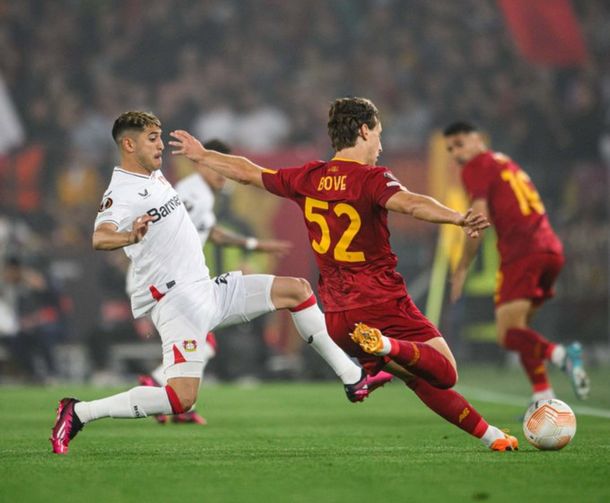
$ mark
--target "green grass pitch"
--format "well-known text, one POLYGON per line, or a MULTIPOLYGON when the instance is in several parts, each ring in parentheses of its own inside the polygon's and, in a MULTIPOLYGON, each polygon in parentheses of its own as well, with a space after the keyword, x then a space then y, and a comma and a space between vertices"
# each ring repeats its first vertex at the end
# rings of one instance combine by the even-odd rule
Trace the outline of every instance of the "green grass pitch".
MULTIPOLYGON (((71 444, 68 456, 51 455, 48 439, 57 399, 68 394, 91 400, 119 390, 77 387, 47 388, 0 388, 0 502, 76 502, 80 503, 133 501, 270 502, 462 502, 477 501, 526 503, 547 501, 610 502, 610 418, 578 414, 578 431, 573 443, 560 452, 539 452, 524 441, 519 418, 524 406, 475 400, 471 401, 489 421, 518 435, 522 450, 510 454, 487 451, 479 442, 429 412, 407 388, 395 382, 374 393, 364 404, 349 404, 338 383, 293 383, 265 384, 249 389, 228 384, 204 388, 200 398, 200 409, 211 423, 206 427, 191 425, 158 425, 152 420, 104 420, 88 425, 71 444)), ((522 395, 527 402, 527 387, 521 374, 479 369, 462 373, 461 382, 465 390, 484 389, 522 395)), ((594 394, 587 406, 610 410, 610 382, 607 371, 593 375, 594 394)), ((575 405, 561 377, 557 377, 568 403, 575 405)))

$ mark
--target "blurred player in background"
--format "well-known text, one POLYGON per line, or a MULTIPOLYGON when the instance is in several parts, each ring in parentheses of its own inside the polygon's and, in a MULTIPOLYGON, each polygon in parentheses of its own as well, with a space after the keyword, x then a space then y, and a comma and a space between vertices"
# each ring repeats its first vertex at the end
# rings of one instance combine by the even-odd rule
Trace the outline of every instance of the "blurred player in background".
POLYGON ((362 400, 368 393, 368 380, 361 370, 328 336, 323 316, 308 282, 304 279, 260 274, 244 275, 239 272, 228 272, 211 280, 203 255, 197 231, 178 195, 160 171, 164 147, 160 120, 151 114, 137 111, 124 113, 115 120, 111 133, 120 151, 120 166, 115 168, 108 188, 104 194, 93 232, 92 243, 96 250, 113 250, 121 248, 134 264, 135 288, 131 298, 133 316, 138 318, 149 314, 162 340, 164 371, 168 383, 165 387, 140 386, 107 398, 86 402, 64 397, 59 403, 51 438, 53 453, 66 454, 70 443, 86 423, 105 417, 122 418, 140 418, 158 414, 180 414, 190 410, 197 398, 203 367, 203 352, 207 333, 216 327, 249 321, 263 314, 280 309, 289 309, 299 334, 322 356, 344 383, 348 398, 353 401, 362 400))
MULTIPOLYGON (((290 242, 270 239, 259 239, 238 234, 218 224, 214 211, 215 195, 221 191, 225 185, 226 178, 210 169, 202 169, 185 177, 175 184, 175 189, 178 194, 197 230, 203 247, 208 240, 218 246, 236 246, 248 251, 257 251, 273 253, 281 256, 288 252, 292 246, 290 242)), ((139 376, 139 383, 146 386, 162 386, 166 384, 163 362, 149 374, 139 376)), ((204 425, 208 423, 196 410, 195 405, 187 412, 170 416, 173 423, 192 423, 204 425)), ((210 332, 207 336, 202 355, 203 372, 211 359, 216 355, 217 345, 214 333, 210 332)), ((205 143, 205 148, 228 154, 230 150, 229 146, 218 140, 214 139, 205 143)), ((131 295, 133 288, 133 267, 129 268, 127 292, 131 295)), ((168 417, 163 414, 153 416, 161 424, 166 424, 168 417)))
MULTIPOLYGON (((577 398, 584 399, 589 395, 589 380, 583 367, 581 344, 573 343, 568 346, 552 343, 529 326, 533 316, 544 301, 554 295, 553 286, 564 264, 563 247, 549 222, 543 203, 529 176, 509 157, 488 149, 475 126, 467 122, 456 122, 446 127, 444 134, 449 154, 462 169, 461 174, 464 187, 470 198, 473 210, 489 217, 496 229, 497 245, 501 260, 495 294, 497 334, 499 344, 507 349, 517 352, 533 389, 532 401, 555 397, 545 367, 545 360, 549 360, 568 374, 577 398)), ((455 303, 461 296, 469 266, 477 254, 480 238, 465 242, 461 259, 452 277, 451 298, 455 303)))
POLYGON ((315 161, 294 169, 268 170, 242 157, 230 156, 207 150, 186 131, 172 131, 174 154, 182 154, 201 165, 208 166, 229 178, 264 189, 295 201, 301 209, 320 271, 319 286, 329 332, 337 344, 354 357, 373 375, 385 368, 402 379, 426 405, 444 418, 482 441, 488 448, 501 451, 517 449, 517 439, 488 424, 462 396, 450 389, 457 381, 456 362, 447 344, 437 329, 416 307, 407 292, 403 278, 396 271, 397 258, 390 247, 387 220, 388 210, 406 214, 425 221, 458 225, 472 238, 490 224, 483 216, 469 211, 464 215, 442 205, 433 198, 408 191, 387 168, 374 166, 381 151, 381 124, 377 108, 370 100, 362 98, 343 98, 335 101, 330 108, 328 130, 336 155, 329 161, 315 161))

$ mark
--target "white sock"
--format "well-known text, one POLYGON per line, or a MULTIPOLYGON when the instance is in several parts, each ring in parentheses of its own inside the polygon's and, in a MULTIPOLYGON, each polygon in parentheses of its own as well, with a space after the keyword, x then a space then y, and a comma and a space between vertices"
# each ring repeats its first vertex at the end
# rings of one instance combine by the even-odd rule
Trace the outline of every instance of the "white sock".
POLYGON ((156 414, 172 414, 172 408, 166 390, 160 387, 139 386, 122 393, 105 398, 88 402, 80 402, 75 405, 75 411, 79 419, 84 423, 105 417, 122 418, 141 418, 156 414))
POLYGON ((564 346, 558 343, 553 350, 550 359, 553 364, 562 369, 565 361, 566 354, 566 350, 564 346))
POLYGON ((316 303, 311 306, 296 312, 290 312, 300 337, 304 340, 320 354, 320 355, 329 365, 344 384, 354 384, 360 380, 362 373, 361 368, 355 364, 342 349, 338 347, 328 334, 325 323, 323 314, 316 303))
POLYGON ((391 350, 391 344, 390 340, 386 337, 382 335, 383 348, 381 352, 374 353, 379 356, 383 356, 389 354, 391 350))
POLYGON ((547 390, 537 392, 533 392, 531 401, 534 402, 540 400, 550 399, 555 398, 555 394, 553 389, 552 388, 548 388, 547 390))
POLYGON ((494 441, 501 438, 505 438, 505 434, 501 430, 494 426, 489 425, 485 433, 480 439, 486 447, 491 447, 494 441))

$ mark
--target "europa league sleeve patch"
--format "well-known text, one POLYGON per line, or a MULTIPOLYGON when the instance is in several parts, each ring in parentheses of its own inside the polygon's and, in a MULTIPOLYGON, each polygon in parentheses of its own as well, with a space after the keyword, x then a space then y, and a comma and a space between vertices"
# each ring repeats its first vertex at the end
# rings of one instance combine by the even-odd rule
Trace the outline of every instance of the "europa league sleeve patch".
POLYGON ((109 209, 113 204, 113 202, 112 198, 108 197, 107 197, 102 200, 98 212, 100 213, 105 211, 109 209))

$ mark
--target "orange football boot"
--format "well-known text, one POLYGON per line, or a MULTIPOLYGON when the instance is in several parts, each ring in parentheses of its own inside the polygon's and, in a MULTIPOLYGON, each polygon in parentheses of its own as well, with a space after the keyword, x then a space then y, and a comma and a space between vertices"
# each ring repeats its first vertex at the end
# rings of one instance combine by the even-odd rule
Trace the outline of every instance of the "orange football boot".
POLYGON ((518 439, 515 437, 504 432, 504 438, 497 439, 491 444, 490 449, 494 451, 502 451, 500 452, 509 451, 514 451, 518 450, 518 439))
POLYGON ((366 352, 370 354, 379 354, 383 349, 383 344, 381 331, 376 328, 370 327, 363 323, 357 323, 354 330, 350 335, 353 341, 359 345, 366 352))

